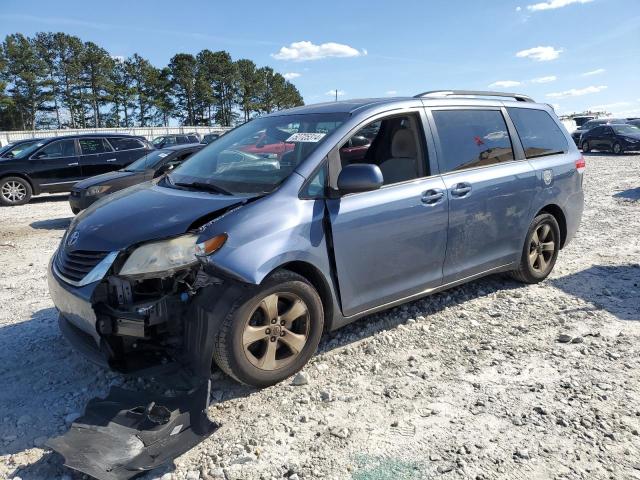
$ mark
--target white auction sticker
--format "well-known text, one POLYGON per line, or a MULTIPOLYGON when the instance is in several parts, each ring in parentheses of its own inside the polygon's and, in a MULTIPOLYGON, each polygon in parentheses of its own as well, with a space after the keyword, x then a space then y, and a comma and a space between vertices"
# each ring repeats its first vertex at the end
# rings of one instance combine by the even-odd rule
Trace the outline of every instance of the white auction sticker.
POLYGON ((324 133, 295 133, 288 138, 285 142, 298 142, 315 143, 320 141, 326 134, 324 133))
POLYGON ((168 153, 160 153, 159 156, 161 158, 163 158, 169 155, 168 153))

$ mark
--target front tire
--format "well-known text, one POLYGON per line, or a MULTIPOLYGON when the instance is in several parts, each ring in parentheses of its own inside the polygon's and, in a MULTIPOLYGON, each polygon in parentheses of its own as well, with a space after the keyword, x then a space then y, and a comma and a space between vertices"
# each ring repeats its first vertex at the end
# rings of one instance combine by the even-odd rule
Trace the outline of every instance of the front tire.
POLYGON ((32 196, 32 188, 28 181, 20 177, 7 177, 0 180, 0 204, 6 206, 12 206, 23 205, 29 202, 32 196))
POLYGON ((620 155, 624 153, 624 150, 621 144, 617 142, 613 144, 612 148, 612 152, 617 155, 620 155))
POLYGON ((281 270, 268 277, 249 298, 242 298, 234 306, 221 325, 214 347, 214 361, 224 372, 238 381, 256 387, 265 387, 273 385, 291 376, 304 367, 316 350, 322 334, 324 321, 323 305, 318 294, 311 284, 302 276, 286 270, 281 270))
POLYGON ((512 277, 517 280, 522 282, 531 284, 540 282, 546 278, 551 272, 556 262, 560 246, 560 239, 561 239, 559 226, 554 216, 550 214, 545 213, 540 215, 536 216, 529 228, 523 248, 520 263, 517 270, 510 272, 512 277))

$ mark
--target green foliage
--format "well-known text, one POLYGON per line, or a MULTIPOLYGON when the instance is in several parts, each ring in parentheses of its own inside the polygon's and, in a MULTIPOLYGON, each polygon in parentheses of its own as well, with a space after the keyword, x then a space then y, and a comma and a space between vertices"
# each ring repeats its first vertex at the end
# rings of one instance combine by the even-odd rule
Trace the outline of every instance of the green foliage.
POLYGON ((204 49, 196 55, 181 53, 174 55, 166 67, 158 68, 136 53, 127 59, 114 58, 106 50, 92 42, 83 42, 80 38, 60 32, 41 32, 30 38, 20 34, 8 35, 0 45, 0 129, 72 128, 167 125, 172 118, 185 125, 232 125, 240 121, 248 121, 254 116, 303 104, 299 91, 281 75, 268 67, 258 68, 252 60, 242 59, 234 62, 228 52, 204 49))

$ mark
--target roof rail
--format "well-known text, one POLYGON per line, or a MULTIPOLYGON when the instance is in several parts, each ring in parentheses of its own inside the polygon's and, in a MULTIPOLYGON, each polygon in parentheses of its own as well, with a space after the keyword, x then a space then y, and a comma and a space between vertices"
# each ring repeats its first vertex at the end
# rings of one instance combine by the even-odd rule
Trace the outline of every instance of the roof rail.
POLYGON ((503 97, 512 98, 517 101, 526 102, 535 102, 531 97, 521 94, 501 92, 489 91, 458 90, 437 90, 435 91, 427 91, 414 96, 414 98, 429 97, 442 97, 457 96, 466 97, 471 96, 494 97, 503 97))

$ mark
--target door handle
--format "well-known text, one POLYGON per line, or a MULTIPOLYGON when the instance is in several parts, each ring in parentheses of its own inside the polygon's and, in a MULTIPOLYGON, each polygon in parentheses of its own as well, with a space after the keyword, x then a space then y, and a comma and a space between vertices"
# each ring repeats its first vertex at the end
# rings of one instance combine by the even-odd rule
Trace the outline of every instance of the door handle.
POLYGON ((68 166, 78 166, 79 164, 79 162, 72 162, 74 163, 69 163, 68 166))
POLYGON ((114 162, 118 159, 114 158, 112 159, 107 159, 106 162, 114 162))
POLYGON ((462 182, 455 185, 453 189, 451 191, 452 196, 458 197, 462 197, 466 196, 470 191, 471 193, 472 188, 470 184, 466 182, 462 182))
POLYGON ((434 205, 440 201, 444 196, 444 191, 437 189, 431 189, 426 191, 422 194, 421 201, 425 204, 430 205, 434 205))

